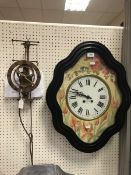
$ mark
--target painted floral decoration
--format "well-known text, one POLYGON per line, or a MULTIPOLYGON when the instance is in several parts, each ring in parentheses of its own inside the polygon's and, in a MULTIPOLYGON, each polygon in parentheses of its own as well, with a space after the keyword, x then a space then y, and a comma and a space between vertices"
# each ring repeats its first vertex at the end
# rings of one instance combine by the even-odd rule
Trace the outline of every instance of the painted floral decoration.
POLYGON ((117 86, 117 79, 115 74, 112 70, 108 69, 98 54, 97 55, 96 53, 94 58, 90 58, 86 57, 86 55, 82 56, 76 64, 64 74, 64 80, 57 94, 57 100, 62 110, 64 124, 70 127, 82 141, 87 143, 91 143, 95 142, 108 127, 112 126, 115 122, 115 115, 121 103, 121 95, 119 90, 117 86), (67 89, 71 82, 77 77, 85 76, 86 75, 94 75, 99 77, 99 76, 107 83, 111 90, 111 102, 108 108, 108 109, 103 115, 96 119, 88 121, 89 120, 82 120, 73 115, 70 110, 69 111, 66 101, 66 97, 65 99, 67 89))

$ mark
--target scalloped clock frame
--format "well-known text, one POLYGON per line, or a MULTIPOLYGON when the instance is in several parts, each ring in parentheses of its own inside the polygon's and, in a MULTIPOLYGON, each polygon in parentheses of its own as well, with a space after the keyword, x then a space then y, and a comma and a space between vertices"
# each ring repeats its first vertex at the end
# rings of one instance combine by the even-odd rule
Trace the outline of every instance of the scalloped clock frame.
POLYGON ((123 125, 126 118, 127 112, 128 109, 131 103, 131 92, 126 79, 126 72, 122 64, 117 61, 110 52, 107 47, 106 47, 102 44, 98 42, 92 41, 89 41, 81 43, 75 47, 68 57, 61 61, 57 64, 54 70, 54 74, 53 79, 50 84, 47 90, 46 96, 47 104, 52 114, 53 123, 56 130, 67 138, 71 145, 80 151, 87 153, 90 153, 98 150, 104 146, 113 135, 121 129, 123 125), (117 85, 120 91, 121 95, 121 102, 115 114, 115 120, 113 124, 104 130, 102 134, 98 137, 98 139, 92 142, 86 142, 80 139, 73 129, 67 125, 63 121, 63 113, 61 108, 58 102, 57 97, 58 92, 61 87, 64 80, 64 74, 76 64, 81 58, 84 54, 88 53, 89 52, 98 54, 101 58, 105 65, 115 73, 117 80, 117 85))

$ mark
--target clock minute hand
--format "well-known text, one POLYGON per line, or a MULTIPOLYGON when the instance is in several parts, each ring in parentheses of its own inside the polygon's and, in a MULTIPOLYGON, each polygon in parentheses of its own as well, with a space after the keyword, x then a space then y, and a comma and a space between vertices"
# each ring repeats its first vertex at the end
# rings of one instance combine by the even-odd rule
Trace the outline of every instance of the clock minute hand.
POLYGON ((90 96, 86 95, 81 92, 77 94, 81 96, 82 96, 88 99, 92 99, 90 96))
POLYGON ((82 96, 88 99, 92 99, 90 96, 86 95, 81 92, 75 91, 69 91, 76 94, 80 96, 82 96))

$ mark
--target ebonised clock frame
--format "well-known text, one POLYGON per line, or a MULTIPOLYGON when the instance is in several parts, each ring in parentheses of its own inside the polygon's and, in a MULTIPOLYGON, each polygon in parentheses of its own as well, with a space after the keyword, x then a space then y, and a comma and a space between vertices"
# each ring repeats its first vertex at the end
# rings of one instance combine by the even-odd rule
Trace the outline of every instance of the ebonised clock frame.
POLYGON ((104 146, 112 136, 122 128, 127 115, 127 111, 131 103, 131 91, 128 85, 126 77, 126 72, 122 64, 115 60, 113 56, 106 46, 98 42, 92 41, 88 41, 86 42, 81 43, 75 47, 69 55, 68 57, 61 61, 57 64, 54 70, 54 74, 53 79, 50 84, 47 90, 46 96, 47 104, 52 114, 53 124, 56 130, 67 138, 71 145, 80 151, 87 153, 90 153, 98 150, 104 146), (80 140, 79 139, 72 129, 65 125, 63 122, 62 112, 56 99, 56 96, 58 91, 62 84, 65 71, 66 71, 70 68, 79 60, 81 56, 87 53, 88 52, 94 52, 99 54, 103 60, 106 65, 116 73, 118 86, 121 92, 122 97, 122 101, 120 106, 117 111, 115 118, 115 123, 104 131, 102 135, 100 136, 98 140, 93 143, 86 143, 80 140))

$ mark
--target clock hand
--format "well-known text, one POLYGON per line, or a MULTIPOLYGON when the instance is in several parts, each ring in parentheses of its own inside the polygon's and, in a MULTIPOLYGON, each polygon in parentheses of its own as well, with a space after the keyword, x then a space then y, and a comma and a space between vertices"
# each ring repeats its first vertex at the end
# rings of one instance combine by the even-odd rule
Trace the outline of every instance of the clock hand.
POLYGON ((80 96, 82 96, 86 98, 87 100, 91 100, 91 104, 93 102, 92 98, 89 96, 84 94, 80 94, 80 96))
POLYGON ((87 99, 92 99, 90 96, 86 95, 81 92, 75 91, 76 92, 73 91, 69 91, 76 94, 77 94, 77 95, 85 97, 87 99))
POLYGON ((79 96, 84 97, 88 100, 90 100, 91 103, 93 103, 93 101, 91 97, 80 92, 81 93, 77 93, 79 96))

